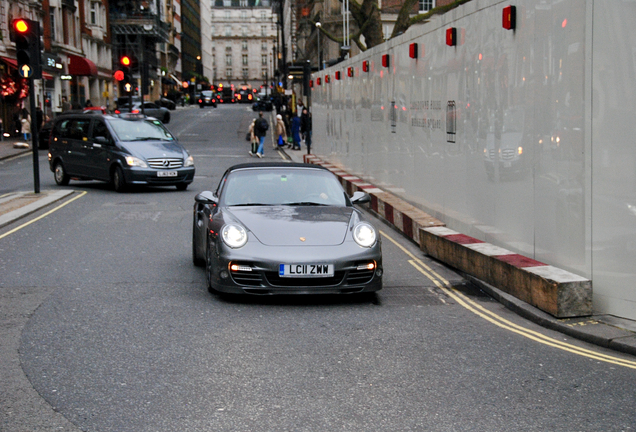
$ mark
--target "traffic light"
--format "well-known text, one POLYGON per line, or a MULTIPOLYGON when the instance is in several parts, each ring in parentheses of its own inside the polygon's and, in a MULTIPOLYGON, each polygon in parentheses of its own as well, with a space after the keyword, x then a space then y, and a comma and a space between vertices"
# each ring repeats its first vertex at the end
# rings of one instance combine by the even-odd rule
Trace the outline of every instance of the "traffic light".
POLYGON ((120 57, 119 62, 119 70, 115 71, 114 78, 122 83, 124 91, 128 92, 132 91, 133 80, 132 77, 132 71, 134 62, 134 58, 125 54, 120 57))
POLYGON ((18 66, 18 73, 24 78, 41 79, 41 59, 40 36, 40 29, 39 22, 22 18, 16 18, 11 20, 10 38, 16 45, 16 55, 18 66))

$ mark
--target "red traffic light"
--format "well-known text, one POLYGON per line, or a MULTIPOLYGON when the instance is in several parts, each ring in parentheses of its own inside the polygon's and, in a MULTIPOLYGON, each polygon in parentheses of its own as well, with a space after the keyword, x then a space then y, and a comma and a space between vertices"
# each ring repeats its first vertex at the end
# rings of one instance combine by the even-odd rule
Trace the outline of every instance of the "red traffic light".
POLYGON ((132 62, 130 57, 128 56, 122 56, 120 59, 120 64, 124 66, 130 66, 132 62))
POLYGON ((115 80, 119 81, 123 81, 125 79, 125 75, 123 71, 122 70, 118 70, 114 72, 114 76, 115 80))
POLYGON ((13 27, 16 32, 21 33, 25 33, 29 31, 29 23, 24 19, 17 19, 13 21, 13 27))

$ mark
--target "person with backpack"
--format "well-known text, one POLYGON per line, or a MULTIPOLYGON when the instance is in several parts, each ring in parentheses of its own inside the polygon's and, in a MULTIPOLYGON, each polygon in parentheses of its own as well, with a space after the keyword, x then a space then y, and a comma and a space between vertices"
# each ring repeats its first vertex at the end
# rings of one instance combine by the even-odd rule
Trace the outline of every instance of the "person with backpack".
POLYGON ((254 127, 254 135, 258 138, 259 144, 256 155, 261 159, 264 155, 264 144, 266 133, 269 127, 267 120, 263 116, 263 111, 259 112, 259 117, 256 121, 254 127))

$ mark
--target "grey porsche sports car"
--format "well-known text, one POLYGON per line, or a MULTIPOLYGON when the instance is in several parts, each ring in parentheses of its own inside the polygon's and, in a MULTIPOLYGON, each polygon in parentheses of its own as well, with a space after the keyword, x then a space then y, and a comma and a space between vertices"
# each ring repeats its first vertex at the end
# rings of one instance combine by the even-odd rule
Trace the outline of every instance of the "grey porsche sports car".
POLYGON ((225 172, 215 192, 205 191, 195 196, 193 228, 193 262, 197 265, 206 267, 207 283, 210 292, 269 295, 274 294, 358 293, 379 291, 382 287, 382 257, 380 236, 377 231, 352 204, 370 202, 369 194, 357 191, 350 199, 333 173, 322 167, 309 164, 282 163, 258 163, 235 165, 225 172))

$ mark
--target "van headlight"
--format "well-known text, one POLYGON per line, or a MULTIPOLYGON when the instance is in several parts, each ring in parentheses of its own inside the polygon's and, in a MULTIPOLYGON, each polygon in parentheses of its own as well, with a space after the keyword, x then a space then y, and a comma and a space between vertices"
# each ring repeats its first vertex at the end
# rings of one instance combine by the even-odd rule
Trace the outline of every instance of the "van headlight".
POLYGON ((362 222, 355 225, 353 229, 353 238, 360 246, 365 247, 370 247, 374 245, 377 238, 377 234, 375 228, 367 222, 362 222))
POLYGON ((221 231, 222 239, 229 247, 234 248, 239 248, 245 245, 248 238, 246 230, 242 226, 235 224, 230 224, 224 226, 221 231))
POLYGON ((135 167, 133 166, 139 167, 146 168, 147 166, 146 162, 143 160, 133 156, 126 156, 125 160, 128 166, 135 167))
POLYGON ((193 157, 189 155, 185 160, 184 163, 184 167, 187 167, 194 166, 194 162, 193 157))

